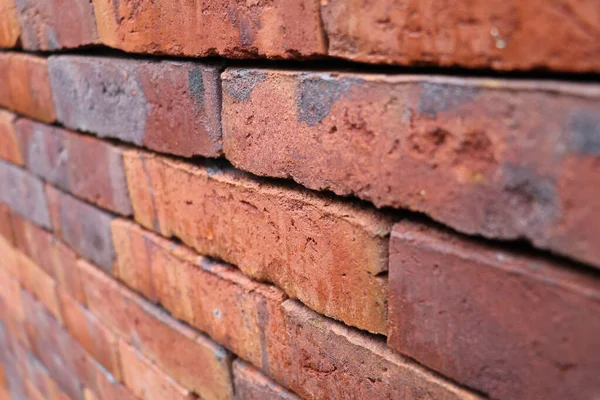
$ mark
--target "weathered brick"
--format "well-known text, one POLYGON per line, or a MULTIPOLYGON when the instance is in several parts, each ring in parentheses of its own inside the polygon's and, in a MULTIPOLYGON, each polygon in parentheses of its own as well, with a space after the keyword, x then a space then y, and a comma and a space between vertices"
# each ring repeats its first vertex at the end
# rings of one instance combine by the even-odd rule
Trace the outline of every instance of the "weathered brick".
POLYGON ((600 280, 597 275, 579 272, 559 263, 507 252, 427 226, 405 221, 396 226, 392 234, 390 257, 390 310, 389 341, 390 346, 449 377, 488 394, 493 398, 544 399, 590 398, 600 391, 598 379, 600 360, 590 349, 598 348, 600 340, 600 280))
POLYGON ((119 379, 121 375, 120 373, 117 349, 118 344, 117 339, 113 333, 101 324, 97 317, 78 303, 69 295, 60 290, 59 294, 62 314, 65 327, 70 333, 94 359, 110 372, 113 377, 119 379))
POLYGON ((94 44, 99 40, 95 22, 93 6, 90 1, 84 0, 15 0, 17 7, 21 29, 21 41, 24 49, 34 51, 50 51, 73 48, 94 44))
POLYGON ((298 396, 273 381, 264 375, 261 371, 246 363, 240 360, 236 360, 233 364, 233 371, 235 386, 235 391, 236 399, 241 400, 301 400, 298 396))
POLYGON ((47 185, 46 190, 55 233, 65 242, 74 249, 83 257, 93 262, 108 271, 112 271, 115 254, 111 238, 110 225, 113 216, 58 190, 51 186, 47 185))
POLYGON ((122 157, 123 149, 95 138, 84 136, 58 128, 22 119, 15 124, 24 156, 27 169, 56 186, 78 197, 114 212, 129 216, 132 212, 126 184, 122 157))
POLYGON ((4 110, 0 110, 0 159, 2 159, 16 165, 23 165, 23 159, 20 146, 14 125, 17 116, 10 112, 4 110))
MULTIPOLYGON (((9 334, 23 343, 27 343, 27 337, 23 326, 24 316, 24 311, 21 299, 21 289, 19 281, 9 271, 9 270, 3 262, 0 262, 0 318, 9 334)), ((10 248, 7 248, 0 238, 0 253, 3 259, 10 257, 10 248)))
POLYGON ((0 20, 0 48, 12 48, 18 46, 20 42, 19 40, 21 31, 18 19, 18 15, 16 7, 15 0, 0 0, 0 14, 2 17, 0 20))
POLYGON ((392 222, 387 217, 369 208, 336 200, 307 191, 258 181, 238 171, 210 163, 195 166, 133 150, 124 155, 129 190, 136 220, 146 227, 159 232, 168 237, 174 235, 203 254, 220 258, 237 266, 253 279, 273 282, 291 297, 299 299, 312 308, 354 326, 380 333, 386 332, 386 278, 379 275, 387 269, 387 237, 392 222))
POLYGON ((559 7, 553 2, 538 0, 524 2, 517 0, 504 1, 498 0, 474 3, 438 0, 423 1, 383 0, 330 0, 322 2, 322 16, 329 43, 329 55, 363 62, 410 65, 415 64, 428 64, 509 70, 520 69, 554 69, 564 71, 599 71, 600 33, 596 28, 600 22, 600 15, 594 2, 571 0, 562 2, 559 7))
POLYGON ((226 399, 232 397, 232 387, 229 369, 230 357, 226 350, 172 318, 159 309, 120 285, 91 265, 84 262, 79 262, 84 279, 88 307, 106 326, 111 328, 174 379, 188 389, 207 399, 226 399))
POLYGON ((381 339, 333 321, 311 310, 292 300, 287 300, 283 305, 288 336, 288 368, 282 375, 281 379, 284 384, 303 397, 311 399, 331 398, 398 399, 477 399, 478 397, 440 378, 413 362, 391 351, 381 339))
POLYGON ((285 349, 285 330, 283 326, 283 316, 280 305, 287 297, 274 287, 252 281, 246 277, 238 270, 224 264, 210 261, 196 254, 183 246, 178 246, 152 233, 145 231, 137 225, 128 221, 114 220, 112 230, 117 256, 117 268, 120 279, 135 290, 159 303, 175 317, 184 321, 206 333, 214 340, 268 373, 280 369, 282 363, 279 356, 285 349))
POLYGON ((193 56, 212 56, 217 55, 240 58, 263 56, 277 58, 293 58, 320 55, 326 53, 326 42, 321 27, 318 0, 283 0, 242 2, 235 0, 218 1, 200 0, 177 4, 167 0, 160 0, 153 3, 139 3, 133 0, 122 0, 117 3, 107 0, 93 0, 100 39, 103 44, 130 52, 193 56))
POLYGON ((14 234, 12 224, 12 214, 9 208, 4 204, 0 203, 0 236, 4 238, 8 243, 14 243, 15 237, 14 239, 14 234))
POLYGON ((55 114, 48 70, 47 59, 38 56, 14 53, 0 53, 0 79, 3 83, 0 87, 0 106, 7 108, 40 121, 49 123, 55 121, 55 114))
POLYGON ((31 174, 13 165, 0 160, 0 186, 2 189, 0 192, 0 202, 9 206, 11 210, 25 218, 42 227, 47 228, 51 227, 49 208, 42 181, 31 174))
POLYGON ((220 99, 219 69, 214 66, 188 62, 126 60, 106 57, 58 56, 49 58, 49 69, 57 110, 57 119, 69 128, 93 133, 101 137, 111 137, 159 151, 187 157, 197 155, 209 157, 219 156, 221 150, 220 99))
POLYGON ((27 353, 28 357, 26 365, 28 380, 36 390, 40 396, 39 398, 43 400, 70 400, 68 396, 61 390, 57 382, 51 377, 49 372, 40 361, 35 358, 31 353, 27 353))
POLYGON ((527 238, 537 246, 600 266, 600 205, 592 182, 600 172, 600 86, 556 83, 433 77, 367 75, 231 69, 223 73, 223 137, 226 156, 236 166, 255 174, 291 178, 312 189, 329 189, 340 195, 353 194, 380 207, 389 206, 422 212, 462 232, 500 239, 527 238))
POLYGON ((181 399, 195 399, 194 394, 180 385, 153 364, 134 348, 120 340, 119 343, 119 352, 121 356, 121 365, 123 366, 124 382, 132 391, 138 397, 146 400, 181 399))
POLYGON ((85 304, 85 299, 82 285, 79 275, 79 271, 76 266, 77 256, 75 252, 51 234, 19 217, 13 214, 11 219, 13 227, 15 239, 15 246, 54 279, 61 288, 72 296, 81 304, 85 304))
POLYGON ((3 365, 6 379, 8 384, 8 391, 10 395, 9 399, 26 399, 26 388, 23 374, 19 367, 19 361, 16 357, 13 349, 14 339, 5 328, 4 324, 0 320, 0 361, 3 365))

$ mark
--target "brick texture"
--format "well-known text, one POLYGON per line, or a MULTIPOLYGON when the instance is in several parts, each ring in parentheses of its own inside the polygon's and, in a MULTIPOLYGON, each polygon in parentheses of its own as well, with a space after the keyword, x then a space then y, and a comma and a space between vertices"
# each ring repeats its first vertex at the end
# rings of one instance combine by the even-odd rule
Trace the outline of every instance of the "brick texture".
POLYGON ((233 367, 233 372, 235 383, 236 399, 243 400, 257 400, 270 399, 274 400, 278 399, 285 400, 300 400, 300 397, 282 387, 268 378, 257 369, 242 361, 235 361, 233 367))
POLYGON ((549 399, 584 398, 592 396, 599 391, 597 378, 600 364, 595 354, 588 350, 599 346, 600 282, 597 276, 571 271, 563 266, 532 258, 509 253, 499 249, 487 248, 478 243, 458 238, 450 233, 403 221, 393 229, 390 255, 390 314, 389 343, 395 349, 450 377, 489 394, 492 398, 549 399))
POLYGON ((147 228, 156 230, 166 236, 174 235, 203 254, 214 256, 236 265, 253 279, 272 281, 291 297, 296 297, 318 311, 358 327, 380 333, 385 332, 385 311, 386 279, 377 275, 385 272, 387 265, 386 236, 391 225, 388 219, 370 209, 338 202, 303 191, 256 181, 243 174, 211 164, 196 167, 148 154, 132 151, 125 154, 125 166, 135 219, 147 228), (309 276, 319 281, 322 285, 313 285, 309 276))
POLYGON ((84 0, 16 0, 20 24, 22 29, 21 40, 24 49, 34 51, 51 51, 61 49, 68 49, 97 43, 97 33, 92 3, 84 0))
POLYGON ((221 148, 219 73, 217 67, 188 62, 156 62, 94 57, 68 56, 57 56, 49 59, 49 70, 57 108, 57 119, 69 128, 93 133, 101 137, 114 138, 158 151, 187 157, 197 155, 212 157, 219 155, 221 148))
POLYGON ((223 130, 225 155, 238 167, 256 174, 293 179, 310 188, 331 190, 340 195, 352 194, 381 206, 401 207, 421 212, 462 232, 500 239, 528 238, 538 247, 549 249, 579 260, 600 266, 600 211, 592 179, 599 173, 600 86, 594 85, 574 85, 538 82, 464 79, 436 77, 391 77, 376 75, 305 73, 232 69, 223 74, 223 130))
POLYGON ((233 0, 218 1, 200 0, 180 4, 162 0, 152 3, 139 3, 133 0, 124 0, 114 3, 109 0, 93 0, 100 39, 104 44, 130 52, 204 57, 218 55, 237 58, 263 56, 278 58, 289 58, 306 57, 325 53, 325 39, 320 28, 319 0, 276 0, 265 2, 256 1, 244 2, 233 0))
POLYGON ((7 52, 9 53, 0 53, 0 78, 3 83, 0 87, 0 106, 43 122, 50 123, 55 120, 54 105, 48 72, 47 60, 37 56, 7 52))
POLYGON ((80 135, 61 129, 22 119, 17 122, 16 126, 27 169, 61 189, 70 193, 77 197, 119 214, 128 215, 132 213, 131 206, 127 190, 122 157, 123 150, 117 146, 114 146, 97 139, 80 135))
POLYGON ((15 47, 19 44, 20 32, 21 31, 18 19, 18 15, 16 7, 15 0, 0 0, 0 14, 2 17, 0 20, 0 48, 10 48, 15 47))
POLYGON ((14 123, 16 119, 15 115, 9 112, 0 109, 0 159, 2 159, 16 165, 23 165, 23 159, 17 134, 14 127, 14 123))
POLYGON ((539 0, 523 2, 518 0, 501 1, 497 0, 473 3, 438 0, 423 1, 381 0, 329 0, 322 3, 322 16, 329 43, 329 55, 363 62, 407 65, 416 64, 433 64, 443 66, 459 65, 465 67, 490 68, 502 70, 547 68, 570 71, 599 71, 600 65, 597 55, 600 51, 598 24, 600 16, 593 1, 570 0, 560 3, 539 0))

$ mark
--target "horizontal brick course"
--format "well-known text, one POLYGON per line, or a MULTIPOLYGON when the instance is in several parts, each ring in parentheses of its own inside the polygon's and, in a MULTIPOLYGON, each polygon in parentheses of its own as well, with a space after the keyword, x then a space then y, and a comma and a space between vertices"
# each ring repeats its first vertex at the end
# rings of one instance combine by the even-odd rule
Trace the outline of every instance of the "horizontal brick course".
POLYGON ((495 0, 470 4, 459 1, 377 0, 373 1, 357 0, 329 0, 322 3, 322 18, 329 42, 329 55, 362 62, 409 65, 432 64, 442 66, 457 66, 504 70, 525 69, 553 69, 567 71, 600 71, 598 56, 600 52, 597 5, 593 2, 571 0, 563 2, 559 8, 556 3, 541 0, 527 1, 512 0, 506 1, 495 0))
POLYGON ((449 377, 488 394, 493 398, 548 399, 586 398, 599 391, 597 377, 600 370, 600 361, 590 349, 598 347, 600 339, 600 280, 597 275, 573 271, 561 264, 515 254, 457 237, 451 233, 410 222, 402 222, 395 227, 392 235, 390 255, 390 309, 389 340, 390 346, 449 377))
POLYGON ((49 58, 49 70, 57 111, 57 119, 68 128, 92 133, 101 137, 108 137, 147 147, 153 150, 187 157, 199 155, 207 157, 219 156, 221 150, 220 99, 219 71, 217 67, 192 62, 152 61, 128 60, 106 57, 54 56, 49 58))
POLYGON ((23 118, 16 123, 16 130, 27 169, 56 186, 82 199, 114 212, 124 215, 130 215, 132 211, 126 185, 122 156, 123 149, 100 140, 27 120, 23 118))
POLYGON ((186 3, 174 3, 167 0, 160 0, 151 4, 139 4, 132 0, 123 0, 115 4, 109 0, 93 0, 100 39, 106 45, 130 52, 204 57, 217 55, 240 58, 263 56, 278 58, 296 58, 325 53, 325 39, 320 29, 319 0, 277 0, 266 2, 240 2, 235 0, 215 1, 202 0, 186 3))
POLYGON ((48 72, 47 59, 38 56, 8 52, 0 54, 0 79, 3 83, 0 87, 0 106, 7 108, 16 112, 43 122, 50 123, 55 121, 55 114, 54 105, 48 72))
POLYGON ((392 221, 369 208, 345 203, 304 191, 257 181, 244 174, 212 164, 206 164, 197 167, 145 153, 132 151, 125 154, 126 175, 136 221, 166 236, 176 236, 201 253, 222 259, 235 265, 253 279, 271 281, 281 288, 291 297, 296 297, 315 310, 360 328, 379 333, 385 332, 386 308, 386 279, 377 275, 387 270, 387 235, 392 221), (315 286, 313 279, 322 283, 315 286))
POLYGON ((88 307, 100 320, 133 346, 181 385, 207 399, 226 399, 232 396, 232 387, 229 369, 230 357, 226 350, 165 314, 160 309, 128 291, 91 265, 83 261, 79 263, 84 281, 88 307))
POLYGON ((33 175, 13 165, 0 160, 0 186, 2 189, 0 192, 0 203, 4 203, 19 215, 44 228, 51 228, 51 223, 48 202, 42 181, 33 175))
POLYGON ((79 0, 16 0, 17 8, 21 29, 21 41, 24 49, 32 51, 52 51, 62 49, 69 49, 93 44, 98 41, 94 12, 91 2, 79 0))
POLYGON ((423 213, 462 232, 500 239, 528 238, 538 247, 551 250, 600 267, 600 209, 592 179, 599 174, 600 136, 600 87, 596 85, 576 85, 536 82, 408 76, 393 76, 230 69, 223 74, 223 134, 225 155, 235 166, 256 174, 293 179, 312 189, 331 190, 340 195, 352 194, 381 206, 406 208, 423 213))
POLYGON ((301 398, 271 380, 251 365, 239 360, 234 362, 233 367, 233 372, 235 384, 236 399, 241 400, 258 400, 269 399, 275 400, 279 399, 284 400, 299 400, 301 398))

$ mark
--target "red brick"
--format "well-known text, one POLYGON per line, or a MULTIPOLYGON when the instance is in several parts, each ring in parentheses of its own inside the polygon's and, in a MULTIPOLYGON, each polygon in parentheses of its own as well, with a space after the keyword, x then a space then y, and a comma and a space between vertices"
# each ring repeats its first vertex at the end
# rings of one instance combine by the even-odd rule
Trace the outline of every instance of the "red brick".
POLYGON ((137 350, 121 340, 119 343, 119 347, 123 369, 125 383, 137 397, 148 400, 179 399, 195 399, 194 395, 176 382, 148 360, 137 350))
POLYGON ((507 252, 430 227, 407 221, 398 224, 393 230, 390 254, 390 311, 389 342, 390 346, 449 377, 488 394, 493 398, 546 399, 589 398, 599 392, 600 359, 590 349, 598 348, 600 340, 600 280, 597 275, 577 271, 571 266, 534 257, 507 252))
POLYGON ((34 357, 30 353, 27 362, 28 377, 29 381, 39 394, 41 400, 69 400, 69 398, 60 388, 58 384, 50 375, 48 370, 34 357))
POLYGON ((26 378, 21 367, 22 362, 19 355, 16 354, 15 344, 17 344, 8 332, 4 329, 4 325, 0 320, 0 361, 5 367, 4 372, 8 385, 9 399, 26 399, 26 388, 25 384, 26 378))
POLYGON ((234 268, 202 258, 183 246, 178 246, 127 221, 114 220, 112 228, 120 279, 146 297, 154 298, 176 318, 183 320, 207 334, 214 340, 268 373, 281 367, 279 354, 284 351, 285 333, 280 305, 286 298, 282 292, 270 286, 252 281, 234 268))
POLYGON ((592 182, 600 172, 600 117, 600 86, 545 82, 469 79, 427 76, 390 76, 231 69, 223 73, 223 137, 226 156, 235 166, 255 174, 293 179, 310 189, 331 190, 340 195, 355 195, 380 207, 388 206, 421 212, 461 232, 501 239, 527 238, 540 248, 549 249, 579 260, 600 266, 600 206, 592 182))
POLYGON ((457 66, 505 70, 542 68, 566 71, 600 71, 600 52, 599 33, 596 28, 600 23, 600 14, 594 2, 571 0, 563 2, 559 8, 554 2, 538 0, 524 2, 517 0, 504 1, 498 0, 474 3, 436 0, 423 1, 381 0, 329 0, 322 3, 322 16, 329 43, 329 55, 363 62, 410 65, 432 64, 444 66, 457 66))
POLYGON ((32 51, 50 51, 73 48, 94 44, 99 40, 94 17, 94 11, 91 2, 83 0, 17 0, 17 6, 21 29, 21 39, 23 48, 32 51))
POLYGON ((15 0, 0 0, 0 14, 2 17, 0 20, 0 48, 12 48, 19 45, 20 33, 21 31, 18 19, 18 15, 16 7, 15 0))
POLYGON ((240 2, 236 0, 217 1, 203 0, 177 4, 167 0, 160 0, 153 3, 139 3, 133 0, 124 0, 114 3, 109 0, 93 0, 100 39, 106 45, 130 52, 193 56, 220 56, 242 58, 261 56, 277 58, 295 58, 324 54, 326 50, 326 41, 321 28, 318 0, 285 0, 240 2))
POLYGON ((1 203, 0 204, 0 236, 4 238, 8 242, 12 244, 15 240, 14 235, 12 224, 12 214, 7 206, 1 203))
MULTIPOLYGON (((0 262, 0 318, 9 334, 23 343, 27 343, 27 338, 26 333, 23 327, 23 323, 25 316, 21 298, 21 289, 19 281, 9 272, 9 270, 3 262, 0 262)), ((0 237, 0 254, 2 254, 2 259, 13 258, 14 252, 10 254, 11 249, 6 247, 4 243, 0 237)))
POLYGON ((47 59, 31 55, 12 53, 0 53, 0 79, 3 83, 0 87, 0 106, 7 108, 40 121, 49 123, 55 120, 54 105, 48 72, 47 59))
POLYGON ((59 56, 50 58, 49 65, 50 76, 56 100, 57 119, 69 128, 93 133, 101 137, 112 137, 157 151, 188 157, 198 155, 209 157, 219 156, 221 150, 220 99, 219 68, 212 66, 189 62, 177 62, 165 61, 157 62, 99 57, 59 56))
POLYGON ((236 360, 233 365, 233 371, 236 395, 236 399, 241 400, 300 400, 300 397, 274 382, 263 374, 259 370, 240 360, 236 360))
POLYGON ((65 327, 70 333, 94 359, 110 372, 113 377, 119 380, 120 374, 117 347, 117 339, 113 333, 102 325, 96 316, 79 304, 69 295, 60 290, 59 294, 63 318, 65 327))
POLYGON ((114 212, 125 215, 130 215, 132 211, 127 190, 122 157, 123 149, 97 139, 77 134, 61 129, 23 119, 17 122, 16 127, 25 157, 25 162, 27 169, 56 186, 82 199, 114 212))
POLYGON ((49 208, 42 181, 30 173, 23 170, 18 167, 0 160, 0 186, 2 189, 0 192, 0 203, 4 203, 13 211, 19 215, 42 227, 47 228, 51 227, 49 208))
POLYGON ((76 266, 77 257, 75 252, 68 247, 49 233, 13 214, 11 219, 15 236, 15 246, 32 260, 57 282, 58 285, 82 304, 85 304, 85 299, 81 282, 79 276, 79 272, 76 266))
POLYGON ((2 159, 16 165, 23 165, 23 158, 20 146, 14 125, 17 116, 10 112, 4 110, 0 110, 0 159, 2 159))
POLYGON ((333 321, 291 300, 287 300, 283 305, 288 336, 288 367, 279 379, 287 386, 303 397, 313 399, 327 398, 400 399, 477 399, 478 397, 440 378, 415 363, 392 352, 381 339, 333 321))
POLYGON ((89 309, 105 324, 117 333, 181 385, 207 399, 224 399, 232 397, 232 387, 229 369, 230 357, 227 351, 208 339, 170 317, 155 306, 129 291, 91 265, 80 261, 89 309))
POLYGON ((361 328, 380 333, 385 332, 386 316, 386 278, 377 275, 387 270, 387 238, 391 224, 389 219, 369 208, 336 200, 304 190, 262 182, 227 167, 221 168, 211 163, 195 166, 148 154, 132 151, 124 155, 129 189, 136 220, 146 227, 159 232, 164 236, 176 236, 200 253, 222 259, 237 266, 253 279, 273 282, 291 297, 299 299, 315 310, 361 328))
POLYGON ((114 253, 111 237, 110 226, 113 216, 102 210, 94 207, 58 190, 51 186, 47 185, 47 194, 51 212, 55 234, 79 253, 83 257, 97 264, 106 270, 111 271, 113 267, 114 253))

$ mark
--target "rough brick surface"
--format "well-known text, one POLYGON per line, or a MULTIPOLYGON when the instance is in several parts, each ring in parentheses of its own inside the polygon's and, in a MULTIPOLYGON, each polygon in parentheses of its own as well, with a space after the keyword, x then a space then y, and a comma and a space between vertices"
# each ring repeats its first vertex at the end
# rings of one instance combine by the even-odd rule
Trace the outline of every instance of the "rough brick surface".
POLYGON ((122 0, 117 3, 107 0, 93 0, 100 38, 103 44, 130 52, 194 56, 254 57, 259 55, 280 58, 294 58, 325 54, 325 40, 321 28, 318 0, 285 0, 251 1, 226 0, 222 1, 198 0, 182 3, 175 3, 168 0, 161 0, 151 3, 140 3, 133 0, 122 0))
POLYGON ((7 108, 40 121, 49 123, 55 121, 55 112, 46 59, 31 55, 12 53, 0 53, 0 79, 3 83, 0 87, 0 106, 7 108))
POLYGON ((224 99, 223 112, 224 151, 233 164, 256 174, 292 178, 310 188, 332 190, 339 195, 353 194, 381 206, 400 207, 422 212, 462 232, 503 239, 527 238, 536 245, 600 266, 600 203, 593 182, 600 171, 600 87, 596 85, 575 85, 535 82, 444 78, 440 77, 387 77, 383 76, 232 69, 223 74, 224 99))
POLYGON ((216 341, 268 373, 281 369, 283 365, 280 354, 284 352, 285 332, 280 304, 287 298, 282 292, 271 286, 251 281, 238 270, 223 264, 214 262, 197 255, 187 248, 176 245, 127 221, 114 220, 112 229, 117 257, 116 270, 120 279, 146 297, 160 303, 175 317, 184 321, 206 333, 216 341))
POLYGON ((83 257, 95 263, 108 271, 112 271, 115 254, 111 238, 110 224, 113 217, 107 213, 58 190, 51 186, 47 185, 46 190, 50 207, 55 234, 79 253, 83 257))
POLYGON ((20 146, 16 132, 14 127, 14 123, 16 119, 16 116, 8 111, 0 110, 0 159, 2 159, 16 165, 23 165, 23 159, 20 146))
POLYGON ((16 7, 15 0, 0 0, 0 14, 2 17, 0 20, 0 48, 10 48, 15 47, 19 44, 20 32, 20 27, 18 19, 18 15, 16 7))
POLYGON ((377 275, 387 270, 386 236, 390 228, 390 221, 373 210, 319 196, 307 191, 258 182, 243 174, 211 164, 197 167, 145 153, 130 151, 124 155, 129 190, 136 220, 146 227, 168 236, 174 235, 203 254, 217 257, 235 265, 254 279, 271 281, 281 288, 291 297, 298 298, 313 309, 352 325, 375 332, 384 333, 386 324, 386 279, 377 275))
POLYGON ((111 278, 85 262, 79 262, 85 286, 86 296, 90 310, 104 323, 111 327, 121 336, 175 380, 188 389, 207 399, 226 399, 231 397, 231 378, 229 370, 230 357, 226 350, 170 317, 153 305, 130 292, 115 282, 111 278))
POLYGON ((111 211, 125 215, 130 215, 132 211, 127 189, 122 157, 123 149, 97 139, 80 135, 61 129, 33 122, 22 118, 17 122, 16 126, 27 169, 56 186, 78 197, 111 211))
POLYGON ((329 398, 360 398, 369 399, 383 398, 412 399, 469 399, 473 400, 477 398, 439 378, 412 362, 399 356, 388 349, 383 341, 328 319, 292 300, 288 300, 283 304, 288 340, 289 364, 282 381, 289 387, 303 397, 312 399, 329 398))
POLYGON ((263 374, 259 370, 244 362, 239 360, 234 362, 233 367, 233 371, 235 386, 235 395, 237 400, 300 400, 300 397, 274 382, 263 374))
POLYGON ((31 174, 15 166, 0 160, 0 186, 2 189, 0 192, 0 202, 6 204, 15 212, 23 217, 44 228, 50 228, 51 224, 49 211, 49 207, 42 181, 31 174))
POLYGON ((181 386, 148 360, 137 350, 121 340, 119 343, 119 351, 123 368, 124 380, 125 384, 130 388, 135 395, 141 399, 150 400, 157 400, 170 399, 174 400, 187 399, 192 400, 196 398, 188 390, 181 386))
POLYGON ((191 62, 156 62, 99 57, 57 56, 50 58, 49 68, 57 111, 57 119, 69 128, 90 132, 102 137, 111 137, 162 152, 185 156, 199 155, 209 157, 217 156, 221 150, 220 99, 219 70, 215 67, 191 62))
POLYGON ((14 243, 14 234, 12 224, 12 214, 9 208, 4 204, 0 203, 0 236, 10 243, 14 243))
POLYGON ((73 48, 96 43, 98 36, 95 23, 93 6, 90 1, 84 0, 15 0, 19 16, 20 25, 22 30, 21 37, 23 49, 34 51, 49 51, 73 48))
POLYGON ((433 0, 426 1, 412 0, 327 0, 322 3, 322 16, 329 43, 329 55, 363 62, 394 64, 433 64, 445 66, 457 65, 466 67, 489 68, 504 70, 545 68, 569 71, 599 71, 600 38, 600 14, 594 1, 571 0, 562 2, 540 0, 528 1, 511 0, 507 1, 497 0, 472 3, 457 1, 433 0))
POLYGON ((487 393, 493 398, 546 399, 589 398, 599 392, 598 374, 600 370, 600 361, 592 349, 600 345, 600 281, 596 275, 574 272, 564 267, 533 258, 511 254, 409 222, 402 222, 393 230, 390 254, 390 319, 389 342, 397 350, 458 381, 487 393))

